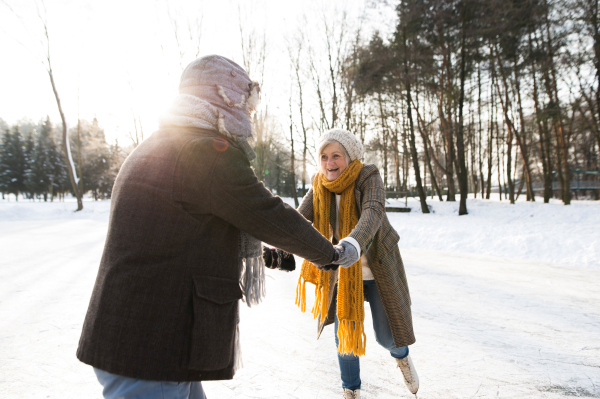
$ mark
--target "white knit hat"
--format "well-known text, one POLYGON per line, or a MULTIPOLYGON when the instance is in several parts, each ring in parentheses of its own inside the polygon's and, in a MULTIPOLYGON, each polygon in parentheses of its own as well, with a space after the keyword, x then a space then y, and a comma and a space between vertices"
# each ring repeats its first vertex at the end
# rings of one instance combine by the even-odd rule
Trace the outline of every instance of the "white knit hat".
POLYGON ((351 134, 349 131, 341 129, 332 129, 322 135, 319 140, 319 144, 316 148, 320 148, 322 143, 327 140, 332 139, 338 141, 344 148, 347 152, 350 158, 350 163, 357 159, 361 159, 364 153, 364 149, 362 144, 355 135, 351 134))

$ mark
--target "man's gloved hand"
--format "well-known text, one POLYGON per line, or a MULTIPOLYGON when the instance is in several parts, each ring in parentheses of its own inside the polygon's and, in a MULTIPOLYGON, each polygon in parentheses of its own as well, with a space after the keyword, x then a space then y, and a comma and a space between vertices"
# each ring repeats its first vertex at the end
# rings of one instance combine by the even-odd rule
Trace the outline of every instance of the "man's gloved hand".
POLYGON ((359 260, 359 255, 354 245, 344 241, 341 241, 339 245, 334 245, 335 254, 334 258, 330 264, 321 267, 322 270, 330 271, 331 270, 337 270, 338 265, 342 267, 347 268, 351 266, 359 260))
POLYGON ((279 249, 267 247, 265 246, 263 249, 263 259, 267 268, 273 269, 277 269, 287 271, 295 271, 295 259, 293 255, 279 249))

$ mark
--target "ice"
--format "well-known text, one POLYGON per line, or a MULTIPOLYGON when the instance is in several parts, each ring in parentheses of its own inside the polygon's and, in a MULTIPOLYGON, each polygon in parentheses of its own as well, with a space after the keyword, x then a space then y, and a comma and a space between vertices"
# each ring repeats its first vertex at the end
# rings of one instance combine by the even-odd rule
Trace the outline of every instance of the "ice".
MULTIPOLYGON (((577 201, 566 207, 556 202, 550 204, 469 200, 469 216, 457 216, 458 203, 430 201, 435 213, 423 216, 412 199, 412 213, 387 214, 401 236, 400 246, 412 295, 414 324, 417 342, 409 348, 421 380, 418 398, 600 398, 600 202, 577 201)), ((101 398, 101 389, 91 368, 77 361, 75 352, 105 239, 110 202, 86 202, 83 211, 74 213, 75 202, 12 202, 0 201, 0 398, 101 398)), ((267 271, 267 299, 250 309, 241 303, 241 336, 244 366, 231 381, 204 382, 208 398, 341 398, 341 388, 332 327, 326 328, 320 339, 316 341, 316 324, 309 311, 302 314, 294 304, 298 272, 267 271)), ((361 361, 364 398, 412 398, 389 354, 376 344, 372 329, 367 326, 367 355, 361 361)), ((307 309, 312 306, 312 289, 308 286, 307 309)), ((372 323, 368 309, 366 325, 372 323)))

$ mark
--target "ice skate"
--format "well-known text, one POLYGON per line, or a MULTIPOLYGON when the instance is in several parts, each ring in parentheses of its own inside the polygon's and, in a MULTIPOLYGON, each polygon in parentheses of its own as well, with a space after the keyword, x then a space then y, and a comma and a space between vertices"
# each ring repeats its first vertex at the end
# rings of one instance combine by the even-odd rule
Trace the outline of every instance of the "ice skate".
POLYGON ((402 359, 396 359, 397 365, 401 370, 406 384, 411 393, 416 394, 418 390, 419 386, 419 381, 417 373, 411 358, 409 354, 408 356, 402 359))
POLYGON ((346 399, 360 399, 360 389, 355 390, 345 389, 344 390, 344 394, 343 398, 346 399))

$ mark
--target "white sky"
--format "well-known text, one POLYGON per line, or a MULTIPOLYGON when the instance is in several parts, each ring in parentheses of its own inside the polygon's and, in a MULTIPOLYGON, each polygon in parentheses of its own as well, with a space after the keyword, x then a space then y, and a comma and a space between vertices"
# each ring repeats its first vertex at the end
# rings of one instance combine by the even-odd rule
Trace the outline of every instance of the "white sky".
MULTIPOLYGON (((0 117, 11 124, 22 118, 37 120, 48 115, 55 124, 60 120, 48 75, 41 61, 45 54, 42 25, 36 9, 36 3, 47 20, 50 37, 50 48, 55 79, 68 124, 72 126, 80 118, 89 120, 96 116, 110 139, 118 138, 126 143, 128 132, 133 130, 133 113, 141 118, 146 136, 157 127, 157 117, 176 94, 181 65, 169 13, 179 23, 182 47, 190 48, 191 40, 183 35, 183 29, 199 18, 202 22, 200 55, 217 53, 230 58, 242 65, 239 16, 241 11, 244 29, 267 37, 267 69, 263 86, 266 102, 275 114, 280 103, 282 114, 287 108, 289 68, 285 40, 298 32, 301 25, 307 38, 315 35, 314 29, 302 22, 302 16, 329 15, 334 19, 342 8, 349 9, 352 19, 364 14, 366 0, 340 1, 287 1, 265 0, 245 1, 225 0, 221 1, 109 0, 98 1, 48 0, 44 4, 33 0, 0 0, 0 117)), ((378 28, 386 31, 393 23, 393 12, 375 12, 378 28)), ((183 67, 196 57, 189 51, 183 56, 183 67)))

